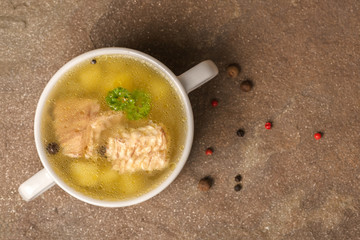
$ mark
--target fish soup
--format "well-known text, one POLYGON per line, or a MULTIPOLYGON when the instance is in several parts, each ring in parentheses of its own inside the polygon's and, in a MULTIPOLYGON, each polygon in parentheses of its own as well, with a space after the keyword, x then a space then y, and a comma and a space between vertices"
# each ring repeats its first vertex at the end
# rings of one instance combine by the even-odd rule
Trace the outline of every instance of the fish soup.
POLYGON ((49 161, 53 169, 65 183, 80 192, 93 198, 105 200, 119 200, 133 198, 150 191, 163 182, 175 167, 182 153, 186 134, 186 117, 184 107, 179 95, 166 76, 149 63, 131 57, 120 55, 104 55, 89 59, 75 66, 60 79, 49 96, 42 116, 41 131, 44 146, 47 150, 49 161))

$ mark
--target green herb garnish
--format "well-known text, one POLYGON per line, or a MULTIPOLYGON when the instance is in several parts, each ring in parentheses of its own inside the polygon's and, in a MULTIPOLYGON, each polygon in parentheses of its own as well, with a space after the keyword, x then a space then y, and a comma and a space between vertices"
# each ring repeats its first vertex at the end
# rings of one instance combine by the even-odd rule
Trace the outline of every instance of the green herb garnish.
POLYGON ((106 101, 107 103, 112 110, 119 111, 123 111, 127 114, 127 118, 131 120, 136 120, 144 118, 149 114, 151 108, 150 99, 149 95, 142 91, 138 90, 131 92, 123 88, 119 87, 114 89, 107 94, 106 101))
POLYGON ((134 104, 128 107, 127 116, 130 120, 136 120, 141 119, 145 117, 149 114, 151 108, 149 95, 144 92, 137 90, 136 90, 131 93, 132 98, 133 96, 134 104))

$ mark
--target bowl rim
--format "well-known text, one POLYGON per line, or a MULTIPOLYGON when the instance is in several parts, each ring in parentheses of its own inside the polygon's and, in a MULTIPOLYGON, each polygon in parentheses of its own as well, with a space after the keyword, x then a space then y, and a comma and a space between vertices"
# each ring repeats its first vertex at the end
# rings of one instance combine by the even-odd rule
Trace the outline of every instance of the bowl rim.
POLYGON ((192 145, 194 132, 194 124, 192 108, 187 93, 174 73, 166 66, 154 57, 140 51, 132 49, 119 47, 110 47, 108 48, 102 48, 89 51, 77 56, 69 61, 64 65, 54 74, 45 87, 38 101, 35 114, 34 125, 34 133, 36 148, 41 161, 44 167, 53 179, 54 179, 55 183, 72 196, 82 201, 93 205, 105 207, 122 207, 134 205, 145 201, 157 195, 172 183, 180 173, 186 162, 190 153, 192 145), (48 97, 58 80, 68 71, 76 65, 85 61, 103 55, 117 55, 117 54, 129 56, 140 60, 144 60, 158 70, 165 74, 167 78, 171 80, 172 84, 177 91, 184 105, 187 120, 187 130, 183 152, 175 168, 164 181, 151 191, 134 198, 113 201, 96 199, 85 195, 77 191, 68 185, 55 173, 47 159, 46 151, 42 142, 41 131, 41 119, 46 101, 48 97))

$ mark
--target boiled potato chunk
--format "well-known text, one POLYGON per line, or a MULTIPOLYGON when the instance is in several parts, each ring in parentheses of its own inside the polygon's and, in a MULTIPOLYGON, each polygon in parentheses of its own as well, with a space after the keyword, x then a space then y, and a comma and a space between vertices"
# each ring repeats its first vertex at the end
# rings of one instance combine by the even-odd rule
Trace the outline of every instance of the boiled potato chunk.
POLYGON ((99 178, 99 182, 105 185, 107 185, 120 180, 120 174, 116 171, 112 169, 108 168, 103 171, 99 178))
POLYGON ((85 68, 81 71, 80 72, 79 76, 79 80, 83 88, 88 91, 91 92, 98 90, 101 80, 101 68, 97 65, 92 65, 86 68, 85 68))
POLYGON ((169 93, 169 87, 167 83, 163 80, 158 78, 152 78, 150 82, 149 90, 152 97, 153 98, 156 100, 164 100, 167 96, 171 95, 169 93))
POLYGON ((99 170, 98 166, 94 163, 92 162, 88 162, 78 161, 76 162, 72 162, 70 166, 70 171, 71 175, 76 183, 82 186, 91 187, 91 186, 95 186, 98 182, 99 174, 99 170))
POLYGON ((132 174, 123 174, 119 175, 120 177, 118 185, 120 189, 120 191, 124 192, 126 194, 131 194, 140 192, 143 188, 145 183, 145 177, 139 174, 134 173, 132 174))
POLYGON ((114 89, 120 87, 124 88, 130 91, 133 90, 133 82, 130 73, 126 73, 125 72, 121 73, 110 73, 105 77, 103 85, 103 89, 105 94, 114 89))

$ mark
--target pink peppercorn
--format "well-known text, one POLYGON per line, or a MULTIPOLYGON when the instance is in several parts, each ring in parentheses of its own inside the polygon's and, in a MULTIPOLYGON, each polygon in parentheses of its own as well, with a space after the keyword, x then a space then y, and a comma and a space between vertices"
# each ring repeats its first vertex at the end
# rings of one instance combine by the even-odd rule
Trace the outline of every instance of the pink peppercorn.
POLYGON ((205 153, 207 154, 205 155, 209 155, 208 156, 213 154, 213 150, 211 148, 207 148, 205 153))
POLYGON ((314 138, 317 140, 321 139, 322 138, 322 134, 318 132, 314 134, 314 138))
POLYGON ((218 105, 218 101, 215 99, 211 101, 211 105, 214 107, 217 107, 218 105))
POLYGON ((272 123, 270 122, 266 122, 265 127, 265 128, 269 130, 270 129, 272 128, 272 123))

